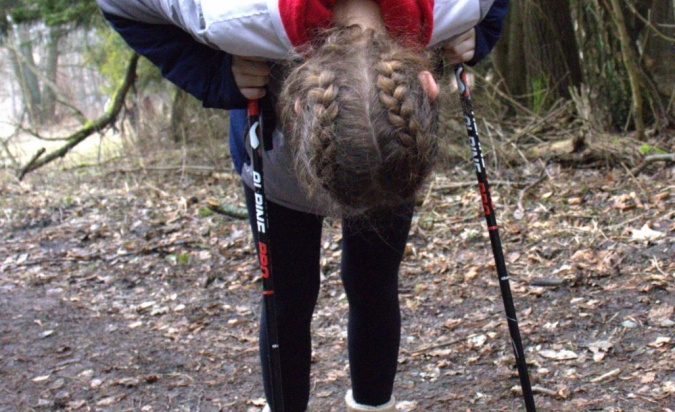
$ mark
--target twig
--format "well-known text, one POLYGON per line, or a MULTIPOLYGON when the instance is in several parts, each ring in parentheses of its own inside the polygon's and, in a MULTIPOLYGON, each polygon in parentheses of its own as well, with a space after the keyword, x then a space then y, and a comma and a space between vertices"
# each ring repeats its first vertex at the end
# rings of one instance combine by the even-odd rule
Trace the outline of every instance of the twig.
POLYGON ((26 174, 43 166, 58 158, 62 158, 72 149, 92 134, 101 130, 114 123, 123 106, 126 95, 134 83, 136 75, 136 71, 139 55, 134 52, 128 64, 126 74, 123 83, 117 91, 113 100, 113 103, 103 116, 87 125, 72 135, 68 139, 68 143, 47 155, 40 160, 26 166, 19 172, 18 177, 21 181, 26 174))
POLYGON ((529 115, 535 118, 539 116, 534 113, 527 108, 499 89, 498 87, 481 75, 474 70, 469 69, 472 74, 477 78, 481 80, 485 84, 491 86, 500 97, 506 100, 515 107, 529 115))
POLYGON ((238 219, 247 219, 248 215, 247 210, 243 208, 239 208, 231 205, 222 203, 215 199, 209 198, 206 202, 208 209, 216 213, 224 215, 238 219))
POLYGON ((70 139, 67 137, 45 137, 39 134, 39 132, 31 129, 29 129, 19 125, 18 128, 19 130, 28 134, 40 140, 52 142, 57 141, 66 141, 70 139))
POLYGON ((675 162, 675 153, 671 153, 667 154, 659 154, 649 155, 645 157, 642 163, 630 171, 636 176, 643 171, 650 164, 654 162, 660 161, 671 162, 675 162))
POLYGON ((18 51, 14 45, 10 44, 6 46, 13 51, 18 60, 43 82, 43 84, 51 90, 58 99, 56 101, 66 107, 73 111, 76 118, 84 125, 87 121, 86 116, 77 108, 67 102, 67 96, 64 96, 58 86, 30 62, 26 58, 22 53, 18 51))
POLYGON ((542 171, 542 175, 535 181, 523 188, 519 193, 517 206, 519 211, 523 212, 524 208, 522 204, 523 200, 524 197, 527 191, 533 188, 543 181, 547 179, 549 177, 548 176, 545 172, 545 167, 542 171))
POLYGON ((557 392, 553 390, 545 388, 541 386, 533 386, 532 388, 532 392, 547 395, 553 397, 557 397, 559 396, 557 392))
MULTIPOLYGON (((657 28, 647 19, 638 12, 630 1, 626 2, 626 3, 629 8, 634 15, 640 20, 649 28, 653 31, 655 35, 671 43, 675 43, 675 38, 670 37, 663 33, 657 28)), ((660 24, 661 26, 666 27, 672 27, 672 25, 660 24)))
POLYGON ((20 165, 14 156, 11 152, 11 151, 8 144, 9 140, 12 136, 11 136, 6 139, 2 139, 0 140, 3 148, 7 156, 7 157, 11 162, 15 169, 19 169, 20 165))
POLYGON ((462 338, 458 338, 448 341, 432 345, 416 350, 410 353, 411 356, 415 356, 429 351, 431 350, 440 348, 450 346, 463 341, 466 340, 466 337, 460 337, 462 338))
POLYGON ((615 376, 619 374, 620 374, 621 370, 618 368, 590 380, 591 383, 596 383, 615 376))
POLYGON ((23 168, 19 177, 20 181, 25 174, 24 170, 25 171, 30 168, 37 162, 38 158, 42 156, 46 151, 44 147, 39 149, 29 161, 24 168, 23 168))

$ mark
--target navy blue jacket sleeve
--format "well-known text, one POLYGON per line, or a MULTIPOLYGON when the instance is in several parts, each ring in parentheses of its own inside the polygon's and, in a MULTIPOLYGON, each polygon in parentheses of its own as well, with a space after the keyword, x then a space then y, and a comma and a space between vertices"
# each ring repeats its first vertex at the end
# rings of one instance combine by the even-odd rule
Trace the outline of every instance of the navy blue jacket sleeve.
POLYGON ((474 57, 466 64, 474 65, 486 57, 493 48, 499 39, 502 31, 504 19, 508 9, 508 0, 496 0, 483 20, 475 27, 476 31, 476 47, 474 57))
POLYGON ((163 76, 201 101, 206 108, 234 109, 246 107, 246 99, 240 92, 234 81, 231 69, 232 56, 222 51, 214 49, 196 41, 188 33, 173 25, 163 25, 142 23, 106 13, 102 13, 110 24, 136 52, 145 57, 159 68, 163 76))

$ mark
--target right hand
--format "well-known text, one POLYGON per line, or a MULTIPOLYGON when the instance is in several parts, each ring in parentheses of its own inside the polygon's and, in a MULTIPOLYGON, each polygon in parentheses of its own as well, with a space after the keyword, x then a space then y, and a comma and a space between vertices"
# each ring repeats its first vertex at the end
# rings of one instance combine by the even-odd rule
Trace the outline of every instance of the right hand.
POLYGON ((269 64, 265 59, 252 57, 233 56, 232 69, 234 80, 240 91, 247 99, 252 100, 262 98, 266 93, 264 86, 268 83, 270 71, 269 64))
POLYGON ((476 31, 474 28, 444 43, 441 49, 446 65, 454 65, 456 64, 470 61, 475 55, 476 41, 476 31))

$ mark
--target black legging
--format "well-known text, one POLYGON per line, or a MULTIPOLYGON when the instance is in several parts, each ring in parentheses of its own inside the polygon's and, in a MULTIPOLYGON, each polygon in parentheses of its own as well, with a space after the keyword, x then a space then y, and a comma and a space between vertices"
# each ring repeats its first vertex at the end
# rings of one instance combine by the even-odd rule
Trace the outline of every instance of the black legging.
MULTIPOLYGON (((398 295, 398 273, 412 219, 413 206, 406 204, 391 210, 375 212, 356 218, 343 219, 343 229, 341 275, 349 303, 348 346, 353 395, 356 402, 367 405, 380 405, 390 401, 397 364, 401 322, 398 295)), ((270 226, 269 238, 275 292, 274 299, 277 314, 285 412, 304 412, 309 400, 310 384, 311 340, 310 325, 320 286, 320 254, 322 217, 292 210, 268 201, 268 210, 270 226)), ((271 395, 265 312, 263 307, 260 334, 260 348, 265 394, 269 400, 271 395)), ((252 190, 245 186, 246 201, 256 246, 257 238, 254 201, 252 190)))

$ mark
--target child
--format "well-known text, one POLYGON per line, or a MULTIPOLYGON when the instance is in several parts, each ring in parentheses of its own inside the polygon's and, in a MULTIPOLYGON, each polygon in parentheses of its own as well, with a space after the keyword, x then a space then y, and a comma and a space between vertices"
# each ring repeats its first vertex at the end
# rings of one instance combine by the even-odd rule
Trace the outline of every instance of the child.
MULTIPOLYGON (((275 292, 285 412, 306 411, 310 395, 311 320, 319 289, 321 227, 323 216, 333 213, 343 215, 343 242, 341 274, 349 303, 348 347, 352 387, 345 398, 348 411, 394 411, 393 385, 396 369, 401 326, 398 296, 398 274, 413 213, 413 195, 431 170, 436 149, 437 111, 435 101, 438 90, 424 49, 435 45, 451 64, 463 61, 474 63, 486 55, 498 39, 507 1, 463 0, 282 0, 220 1, 136 0, 98 0, 106 17, 131 46, 161 68, 163 75, 204 102, 205 108, 244 109, 247 99, 265 98, 278 101, 278 125, 273 134, 273 149, 263 153, 275 292), (271 69, 266 60, 302 60, 299 64, 275 64, 271 69)), ((230 145, 236 168, 242 175, 254 238, 256 231, 251 168, 244 140, 245 110, 231 110, 230 145)), ((271 393, 266 349, 261 351, 264 387, 269 400, 271 393)), ((262 310, 260 346, 266 348, 266 319, 262 310)))

